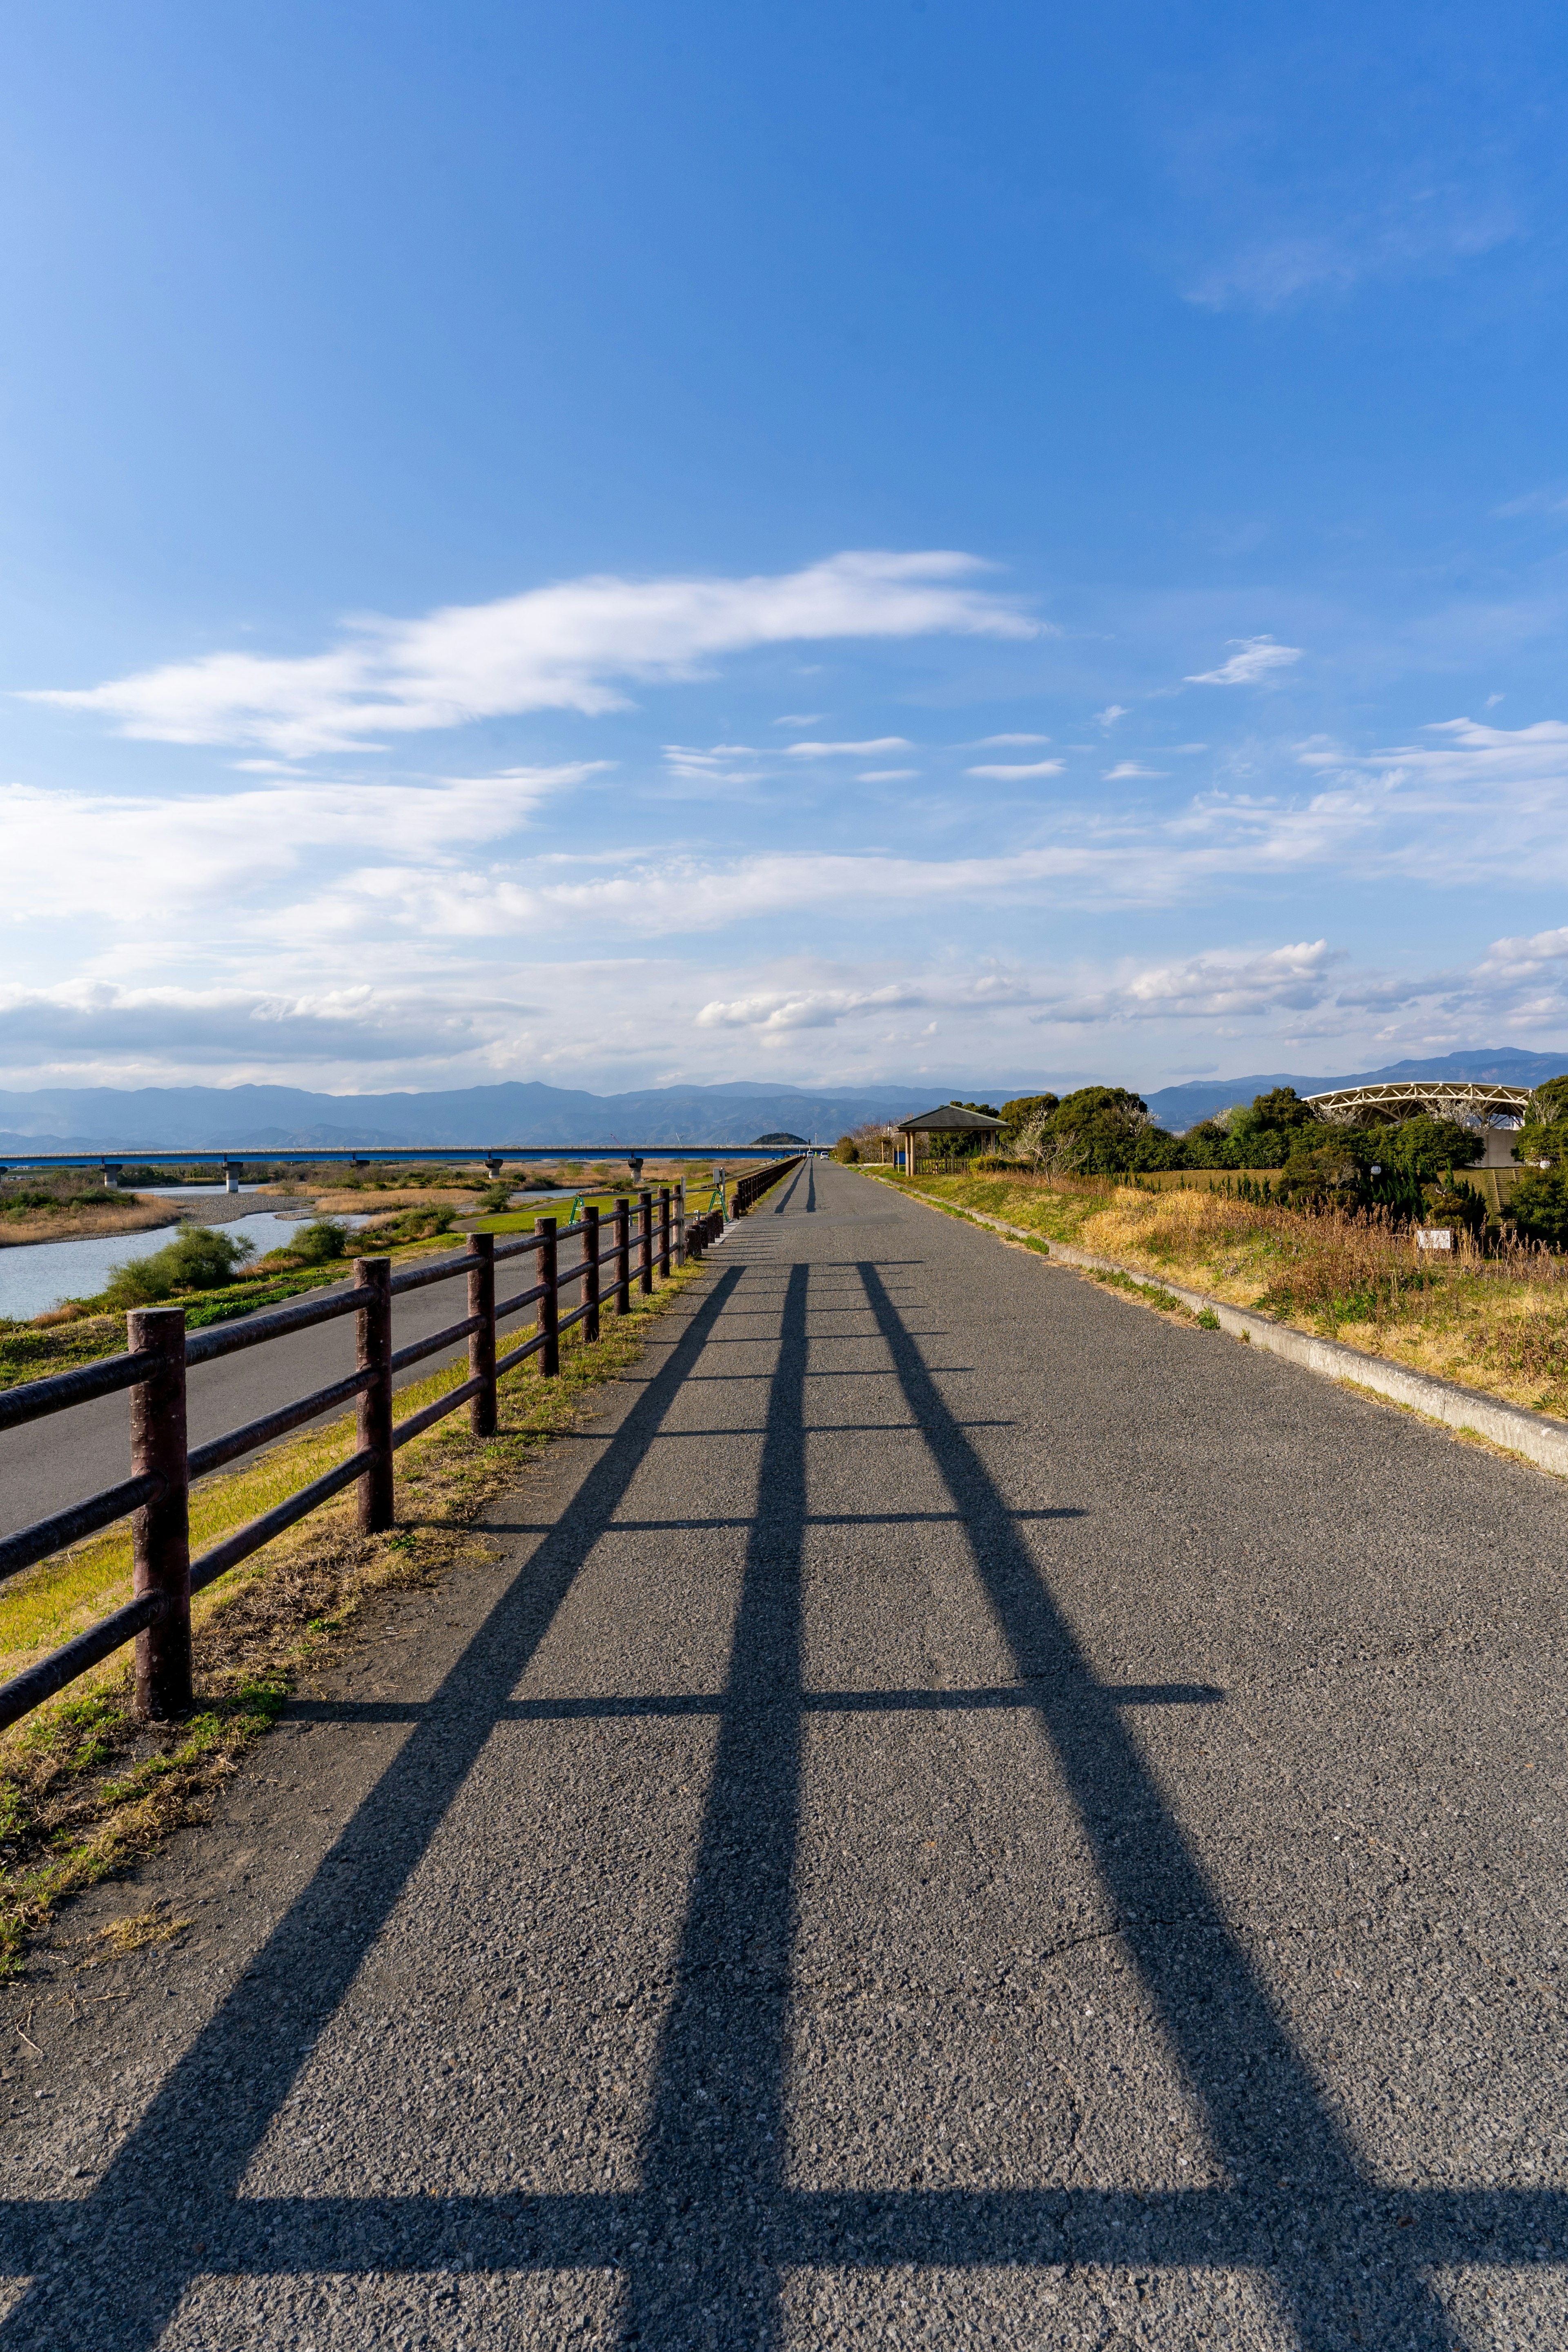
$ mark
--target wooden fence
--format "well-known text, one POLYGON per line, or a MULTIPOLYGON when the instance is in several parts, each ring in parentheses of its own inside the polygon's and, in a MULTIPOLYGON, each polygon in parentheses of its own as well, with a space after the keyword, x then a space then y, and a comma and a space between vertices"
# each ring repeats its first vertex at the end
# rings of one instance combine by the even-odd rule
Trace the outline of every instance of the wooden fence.
MULTIPOLYGON (((381 1533, 395 1524, 395 1455, 403 1445, 466 1402, 476 1437, 496 1434, 498 1377, 537 1354, 545 1379, 558 1375, 560 1334, 581 1322, 588 1342, 598 1339, 605 1285, 616 1313, 629 1312, 632 1282, 648 1295, 656 1279, 723 1237, 723 1205, 687 1222, 683 1183, 638 1193, 636 1234, 629 1200, 617 1201, 608 1228, 594 1204, 566 1229, 542 1216, 533 1234, 513 1239, 476 1233, 462 1255, 394 1273, 389 1257, 356 1259, 353 1286, 187 1335, 183 1307, 143 1308, 127 1316, 127 1352, 0 1392, 0 1430, 20 1426, 121 1391, 130 1391, 132 1477, 0 1541, 0 1580, 19 1572, 129 1515, 132 1518, 133 1599, 0 1688, 0 1729, 13 1723, 133 1639, 137 1712, 155 1721, 179 1717, 192 1706, 190 1598, 349 1486, 357 1484, 360 1530, 381 1533), (324 1387, 193 1449, 185 1433, 188 1369, 350 1315, 356 1317, 356 1370, 324 1387), (352 1400, 357 1407, 356 1449, 348 1458, 192 1561, 189 1554, 189 1485, 352 1400), (394 1298, 465 1276, 468 1314, 433 1335, 395 1349, 391 1322, 394 1298), (468 1380, 399 1423, 393 1420, 395 1374, 468 1339, 468 1380), (498 1302, 497 1265, 533 1256, 533 1283, 498 1302), (534 1337, 498 1356, 498 1328, 533 1306, 534 1337), (561 1267, 560 1244, 580 1240, 579 1262, 561 1267), (580 1302, 563 1316, 561 1295, 581 1285, 580 1302)), ((798 1157, 764 1167, 734 1185, 733 1213, 744 1214, 762 1192, 799 1163, 798 1157)))

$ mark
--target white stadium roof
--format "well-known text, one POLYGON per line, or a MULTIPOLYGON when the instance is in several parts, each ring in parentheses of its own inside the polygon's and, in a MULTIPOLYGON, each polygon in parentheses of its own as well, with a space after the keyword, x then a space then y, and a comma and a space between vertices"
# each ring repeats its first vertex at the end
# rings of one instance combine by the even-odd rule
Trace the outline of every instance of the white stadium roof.
POLYGON ((1405 1118, 1423 1115, 1457 1120, 1469 1127, 1515 1127, 1522 1124, 1531 1097, 1531 1089, 1479 1081, 1415 1080, 1381 1083, 1337 1089, 1305 1097, 1323 1118, 1339 1124, 1356 1125, 1369 1113, 1394 1113, 1405 1118))

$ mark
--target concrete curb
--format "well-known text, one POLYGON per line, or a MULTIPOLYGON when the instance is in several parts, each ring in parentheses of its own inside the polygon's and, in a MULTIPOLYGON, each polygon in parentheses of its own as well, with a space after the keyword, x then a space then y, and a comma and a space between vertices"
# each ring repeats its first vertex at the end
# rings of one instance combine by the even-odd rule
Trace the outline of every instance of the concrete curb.
MULTIPOLYGON (((1042 1236, 978 1212, 922 1200, 922 1205, 976 1223, 1045 1250, 1051 1260, 1089 1270, 1117 1274, 1143 1287, 1166 1291, 1195 1313, 1212 1312, 1221 1329, 1324 1379, 1353 1383, 1457 1430, 1471 1432, 1557 1475, 1568 1476, 1568 1425, 1458 1384, 1362 1352, 1339 1342, 1309 1335, 1268 1317, 1191 1290, 1169 1279, 1042 1236)), ((900 1197, 921 1201, 919 1193, 900 1192, 900 1197)))

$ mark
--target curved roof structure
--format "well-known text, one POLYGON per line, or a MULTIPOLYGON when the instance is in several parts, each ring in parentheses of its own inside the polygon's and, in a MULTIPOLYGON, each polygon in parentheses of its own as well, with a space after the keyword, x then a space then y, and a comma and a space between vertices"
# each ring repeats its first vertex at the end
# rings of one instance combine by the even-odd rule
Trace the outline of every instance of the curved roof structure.
POLYGON ((1484 1081, 1416 1080, 1390 1082, 1342 1088, 1306 1097, 1321 1118, 1337 1124, 1356 1125, 1372 1113, 1402 1118, 1426 1116, 1452 1119, 1472 1128, 1520 1126, 1523 1122, 1531 1090, 1484 1081))

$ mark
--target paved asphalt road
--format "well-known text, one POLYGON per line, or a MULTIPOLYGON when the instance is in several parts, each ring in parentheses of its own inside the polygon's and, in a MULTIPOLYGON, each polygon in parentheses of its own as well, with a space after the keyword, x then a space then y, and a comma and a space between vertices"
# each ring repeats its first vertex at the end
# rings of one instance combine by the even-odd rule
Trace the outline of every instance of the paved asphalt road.
POLYGON ((0 2348, 358 2352, 361 2347, 1554 2347, 1568 2339, 1568 2041, 1564 2035, 1563 1631, 1568 1497, 1546 1476, 1101 1289, 834 1168, 762 1204, 672 1310, 645 1360, 493 1517, 496 1556, 429 1594, 387 1599, 364 1646, 304 1697, 216 1811, 125 1884, 81 1898, 31 1979, 1 1994, 8 2164, 0 2179, 0 2348), (153 1900, 194 1924, 170 1944, 73 1974, 86 1938, 153 1900))
MULTIPOLYGON (((130 1472, 128 1398, 123 1392, 0 1435, 0 1533, 10 1533, 127 1477, 130 1472)), ((347 1317, 190 1370, 187 1400, 190 1442, 196 1445, 323 1386, 354 1369, 355 1318, 347 1317)), ((400 1348, 450 1326, 468 1314, 466 1283, 462 1275, 394 1300, 394 1345, 400 1348)), ((498 1297, 501 1299, 531 1286, 536 1278, 531 1255, 497 1266, 498 1297)), ((397 1376, 398 1389, 419 1381, 468 1351, 466 1340, 397 1376)), ((500 1345, 514 1345, 531 1329, 531 1308, 501 1328, 500 1345)), ((574 1265, 580 1244, 574 1239, 562 1246, 563 1268, 574 1265)), ((574 1290, 563 1306, 567 1312, 581 1295, 574 1290)), ((453 1242, 451 1255, 461 1255, 461 1236, 453 1242)), ((323 1419, 341 1417, 342 1405, 323 1419)))

